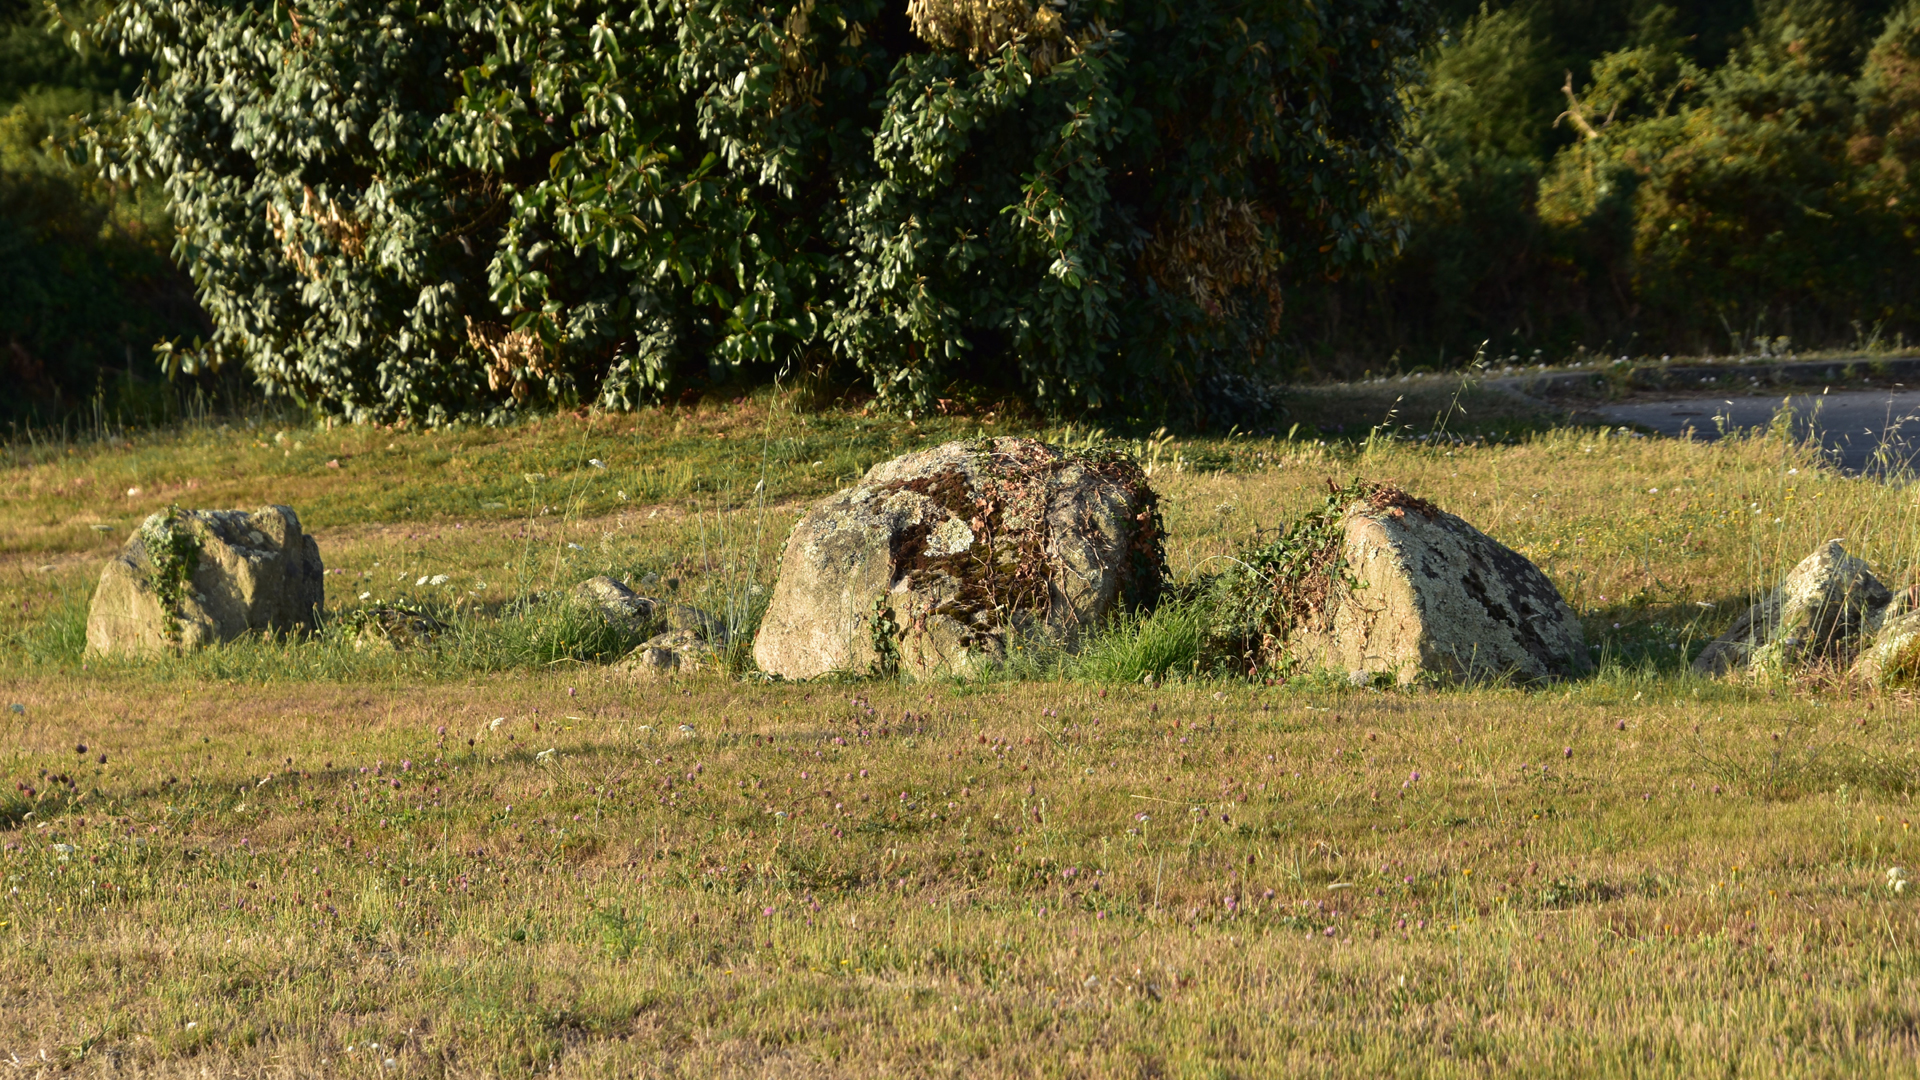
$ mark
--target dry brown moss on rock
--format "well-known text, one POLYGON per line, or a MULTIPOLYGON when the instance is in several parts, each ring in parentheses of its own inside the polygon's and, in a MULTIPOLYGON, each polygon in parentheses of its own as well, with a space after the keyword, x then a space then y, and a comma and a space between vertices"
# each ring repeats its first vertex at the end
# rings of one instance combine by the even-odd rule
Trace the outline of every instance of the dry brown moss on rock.
POLYGON ((859 484, 818 503, 796 526, 786 546, 778 582, 753 650, 760 669, 789 678, 896 670, 920 676, 971 670, 1003 659, 1013 636, 1042 633, 1070 649, 1115 608, 1152 603, 1164 579, 1164 553, 1156 498, 1139 466, 1125 455, 1104 452, 1074 453, 1024 438, 993 438, 950 443, 875 466, 859 484))

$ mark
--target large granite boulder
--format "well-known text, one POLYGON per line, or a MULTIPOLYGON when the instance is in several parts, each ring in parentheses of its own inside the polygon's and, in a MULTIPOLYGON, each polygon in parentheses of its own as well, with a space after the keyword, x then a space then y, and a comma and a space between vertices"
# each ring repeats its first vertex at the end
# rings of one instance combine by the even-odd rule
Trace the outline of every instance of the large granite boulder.
POLYGON ((87 627, 88 652, 95 654, 150 654, 228 641, 248 633, 282 633, 313 630, 324 603, 324 570, 315 540, 302 532, 296 513, 284 505, 248 510, 163 511, 150 516, 133 534, 122 552, 105 566, 91 604, 87 627))
POLYGON ((902 671, 917 676, 965 672, 1003 660, 1014 636, 1041 635, 1069 649, 1116 608, 1155 599, 1165 570, 1155 496, 1137 464, 1122 456, 1070 453, 1032 440, 1002 437, 949 443, 875 466, 858 485, 821 501, 796 525, 785 547, 780 574, 753 649, 761 670, 796 680, 836 672, 902 671))
POLYGON ((1370 485, 1351 501, 1338 518, 1338 563, 1327 568, 1329 586, 1317 601, 1297 606, 1290 630, 1268 650, 1288 654, 1296 664, 1345 672, 1357 683, 1387 676, 1399 684, 1487 679, 1514 679, 1527 682, 1578 675, 1592 670, 1582 625, 1550 580, 1531 562, 1458 517, 1387 485, 1370 485))
POLYGON ((1726 633, 1708 645, 1694 661, 1693 670, 1703 675, 1783 673, 1821 663, 1847 668, 1884 619, 1893 595, 1872 573, 1864 561, 1848 554, 1838 538, 1827 542, 1793 568, 1784 582, 1759 603, 1751 605, 1726 633))

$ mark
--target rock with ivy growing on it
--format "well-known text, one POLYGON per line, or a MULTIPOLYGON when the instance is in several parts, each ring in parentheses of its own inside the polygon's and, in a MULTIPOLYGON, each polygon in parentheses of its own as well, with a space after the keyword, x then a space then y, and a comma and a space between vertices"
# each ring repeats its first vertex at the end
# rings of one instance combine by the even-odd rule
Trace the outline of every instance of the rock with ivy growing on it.
POLYGON ((1400 684, 1511 679, 1526 683, 1583 674, 1592 668, 1581 624, 1549 579, 1531 562, 1458 517, 1385 483, 1359 482, 1331 490, 1324 504, 1267 546, 1241 553, 1240 569, 1221 585, 1220 617, 1234 623, 1250 672, 1333 669, 1359 684, 1385 678, 1400 684))
POLYGON ((760 669, 789 678, 809 678, 833 672, 932 675, 964 672, 999 662, 1019 637, 1042 639, 1069 650, 1117 608, 1153 602, 1166 573, 1156 497, 1135 461, 1119 454, 1070 452, 1027 439, 1002 437, 949 443, 875 466, 858 485, 821 501, 796 525, 786 545, 779 578, 753 648, 760 669))
POLYGON ((90 607, 87 628, 88 653, 144 655, 202 647, 253 633, 282 634, 314 630, 324 603, 324 569, 314 538, 302 532, 296 513, 287 506, 268 506, 253 510, 167 510, 153 514, 136 530, 124 549, 104 567, 90 607))

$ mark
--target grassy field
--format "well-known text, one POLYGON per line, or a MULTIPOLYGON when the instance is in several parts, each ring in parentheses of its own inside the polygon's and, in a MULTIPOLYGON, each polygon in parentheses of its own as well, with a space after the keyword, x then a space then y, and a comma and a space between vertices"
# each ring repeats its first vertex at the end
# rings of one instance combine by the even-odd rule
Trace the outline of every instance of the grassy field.
POLYGON ((1895 888, 1892 867, 1920 878, 1911 797, 1920 780, 1913 701, 1825 678, 1743 687, 1692 679, 1685 660, 1817 542, 1840 535, 1892 585, 1914 584, 1920 560, 1914 486, 1842 477, 1780 437, 1695 445, 1569 428, 1483 409, 1475 441, 1292 438, 1134 439, 1164 500, 1175 574, 1191 579, 1352 475, 1397 479, 1538 561, 1581 613, 1604 662, 1595 678, 1553 687, 1371 692, 1313 678, 1274 688, 1188 670, 1150 690, 1133 678, 1155 621, 1120 626, 1082 659, 1033 653, 1002 677, 972 682, 778 684, 735 675, 635 686, 539 598, 599 571, 751 617, 797 512, 874 461, 938 439, 1032 426, 979 412, 915 424, 830 409, 803 413, 765 396, 728 405, 435 434, 234 423, 89 445, 15 445, 0 476, 0 754, 0 1059, 26 1075, 1267 1076, 1281 1074, 1910 1076, 1920 1048, 1920 886, 1895 888), (291 502, 320 539, 336 614, 404 599, 445 612, 456 631, 435 650, 361 651, 340 631, 300 644, 249 642, 152 664, 83 660, 78 635, 91 578, 141 515, 163 505, 243 505, 291 502))

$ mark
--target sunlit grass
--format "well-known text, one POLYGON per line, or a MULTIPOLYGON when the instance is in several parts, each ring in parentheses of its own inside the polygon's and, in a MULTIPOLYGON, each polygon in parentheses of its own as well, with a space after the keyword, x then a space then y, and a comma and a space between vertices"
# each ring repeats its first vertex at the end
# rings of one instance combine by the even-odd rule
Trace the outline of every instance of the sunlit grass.
POLYGON ((1002 674, 970 680, 786 685, 730 674, 665 684, 629 682, 605 662, 632 644, 563 599, 582 577, 605 572, 751 628, 803 502, 886 454, 967 428, 766 412, 762 401, 677 419, 669 413, 471 433, 302 432, 300 453, 338 451, 328 438, 395 445, 378 468, 248 474, 218 439, 18 460, 4 476, 0 691, 0 872, 0 1057, 90 1074, 1242 1076, 1292 1075, 1859 1075, 1910 1071, 1920 1025, 1917 895, 1888 874, 1916 869, 1911 798, 1920 782, 1911 699, 1844 685, 1737 685, 1691 677, 1688 656, 1820 541, 1839 535, 1892 586, 1915 579, 1915 488, 1841 476, 1779 433, 1706 445, 1557 429, 1498 445, 1295 438, 1135 439, 1161 494, 1176 585, 1189 586, 1352 475, 1395 479, 1539 562, 1581 614, 1601 665, 1593 677, 1544 689, 1368 691, 1318 676, 1262 687, 1197 666, 1201 610, 1187 603, 1120 617, 1076 656, 1035 644, 1002 674), (200 506, 290 500, 317 531, 328 568, 329 627, 309 641, 249 641, 163 661, 86 661, 80 653, 86 598, 101 561, 125 537, 86 526, 151 508, 86 494, 122 471, 211 476, 217 459, 237 472, 159 497, 200 506), (434 612, 449 628, 430 649, 364 648, 354 613, 403 602, 434 612), (770 437, 827 429, 871 438, 800 465, 762 465, 770 437), (526 474, 471 488, 448 463, 483 453, 526 474))
POLYGON ((755 686, 717 680, 649 692, 585 670, 441 686, 433 695, 332 684, 152 686, 132 672, 12 685, 27 711, 8 715, 9 795, 0 973, 10 988, 0 1051, 98 1070, 381 1073, 386 1056, 411 1074, 818 1072, 830 1074, 1263 1074, 1293 1069, 1454 1075, 1541 1071, 1644 1075, 1649 1053, 1669 1072, 1835 1075, 1900 1069, 1912 1054, 1917 900, 1888 886, 1888 867, 1915 865, 1911 715, 1882 703, 1778 702, 1722 690, 1674 699, 1603 681, 1552 693, 1394 694, 1192 683, 1157 690, 1037 681, 959 687, 755 686))

